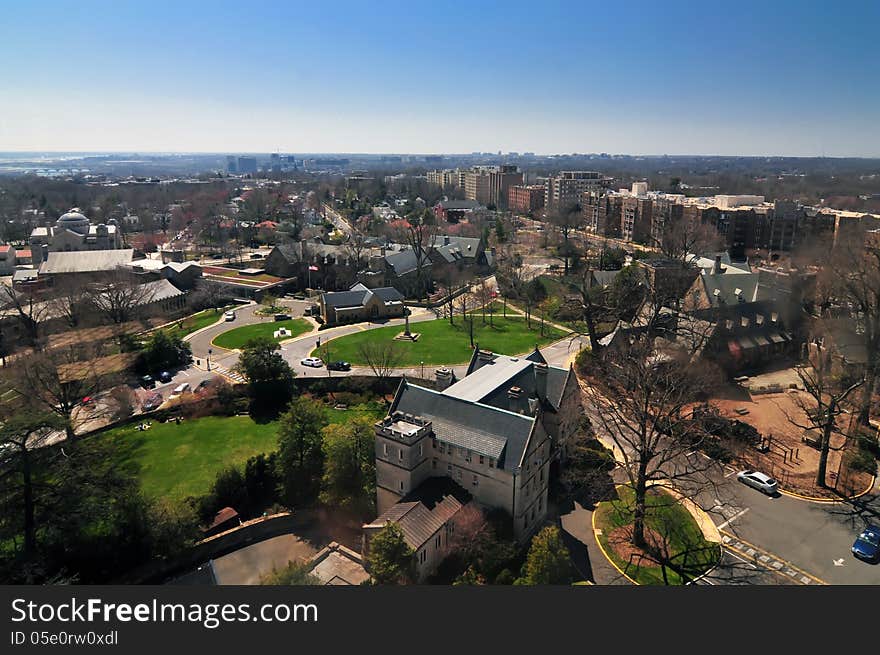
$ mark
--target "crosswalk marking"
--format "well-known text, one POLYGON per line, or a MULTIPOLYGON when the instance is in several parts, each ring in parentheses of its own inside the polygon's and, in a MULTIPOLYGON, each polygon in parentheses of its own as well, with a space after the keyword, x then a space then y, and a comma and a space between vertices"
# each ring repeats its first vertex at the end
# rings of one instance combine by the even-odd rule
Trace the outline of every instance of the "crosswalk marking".
POLYGON ((242 384, 246 382, 245 378, 241 374, 236 371, 228 369, 224 366, 215 364, 213 370, 222 376, 236 383, 240 383, 242 384))

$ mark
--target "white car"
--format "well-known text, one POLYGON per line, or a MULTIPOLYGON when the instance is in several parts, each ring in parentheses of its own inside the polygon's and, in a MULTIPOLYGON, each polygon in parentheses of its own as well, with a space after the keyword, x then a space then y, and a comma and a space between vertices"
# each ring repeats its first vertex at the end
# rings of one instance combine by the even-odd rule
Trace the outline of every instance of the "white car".
POLYGON ((322 359, 314 357, 308 357, 301 360, 301 364, 304 366, 319 368, 323 366, 323 362, 322 359))
POLYGON ((224 313, 224 320, 227 321, 234 321, 236 317, 235 312, 233 311, 228 311, 224 313))
POLYGON ((775 495, 778 491, 778 485, 776 480, 766 474, 752 470, 744 470, 737 473, 737 479, 741 482, 758 490, 769 495, 775 495))

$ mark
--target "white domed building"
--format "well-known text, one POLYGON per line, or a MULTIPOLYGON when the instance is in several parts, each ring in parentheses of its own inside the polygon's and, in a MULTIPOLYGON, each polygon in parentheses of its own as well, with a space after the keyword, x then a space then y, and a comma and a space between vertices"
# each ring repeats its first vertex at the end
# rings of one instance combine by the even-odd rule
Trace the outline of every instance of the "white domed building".
POLYGON ((38 227, 33 230, 29 240, 34 259, 38 259, 38 253, 45 245, 49 251, 77 251, 100 250, 115 250, 121 247, 121 236, 117 226, 113 220, 105 224, 92 225, 85 215, 77 208, 73 208, 58 219, 55 224, 47 227, 38 227))

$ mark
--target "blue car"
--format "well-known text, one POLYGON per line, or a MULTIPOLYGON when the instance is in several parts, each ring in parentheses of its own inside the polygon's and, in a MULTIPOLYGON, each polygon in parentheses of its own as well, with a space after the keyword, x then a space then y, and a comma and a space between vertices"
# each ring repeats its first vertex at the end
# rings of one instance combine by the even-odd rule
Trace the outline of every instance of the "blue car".
POLYGON ((872 562, 877 562, 880 558, 880 527, 873 525, 868 525, 857 537, 852 547, 852 553, 857 557, 864 560, 872 562))

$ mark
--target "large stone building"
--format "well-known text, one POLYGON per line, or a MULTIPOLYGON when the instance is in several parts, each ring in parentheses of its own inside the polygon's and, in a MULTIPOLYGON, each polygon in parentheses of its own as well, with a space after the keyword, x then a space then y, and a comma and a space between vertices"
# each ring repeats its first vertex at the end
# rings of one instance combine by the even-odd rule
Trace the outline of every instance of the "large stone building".
POLYGON ((498 355, 476 348, 464 378, 455 382, 449 369, 438 369, 438 391, 403 381, 385 418, 376 424, 377 507, 380 516, 431 478, 446 477, 467 490, 478 504, 488 508, 501 508, 511 516, 515 534, 523 539, 539 527, 547 513, 547 499, 551 460, 564 458, 582 412, 579 387, 572 370, 548 366, 539 350, 524 358, 498 355))
POLYGON ((54 225, 34 228, 30 236, 29 242, 35 261, 40 253, 58 251, 74 251, 111 250, 121 248, 122 242, 120 233, 113 221, 96 225, 92 225, 88 219, 77 208, 73 208, 58 219, 54 225))

